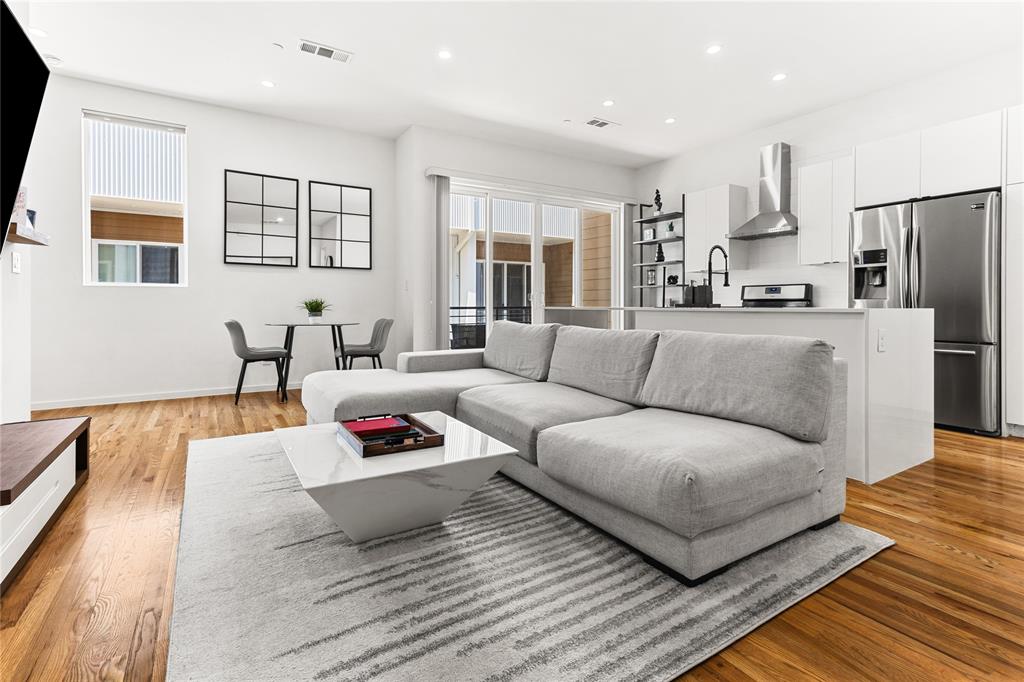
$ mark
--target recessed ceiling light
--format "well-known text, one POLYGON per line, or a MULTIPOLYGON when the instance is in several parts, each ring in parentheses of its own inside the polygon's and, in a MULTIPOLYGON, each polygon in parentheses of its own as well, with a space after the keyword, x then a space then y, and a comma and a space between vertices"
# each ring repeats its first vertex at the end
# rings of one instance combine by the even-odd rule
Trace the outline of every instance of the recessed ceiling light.
POLYGON ((665 123, 668 124, 673 124, 677 121, 674 117, 670 117, 665 119, 665 123))
POLYGON ((452 58, 452 52, 446 49, 441 49, 438 53, 438 58, 442 60, 448 60, 452 58))
POLYGON ((562 124, 569 125, 572 123, 571 119, 564 119, 562 124))
POLYGON ((263 86, 267 88, 273 88, 275 87, 275 83, 269 80, 263 80, 259 83, 263 86))
POLYGON ((46 64, 50 66, 55 68, 63 66, 63 60, 59 57, 55 55, 49 54, 44 54, 43 58, 46 64))
POLYGON ((276 42, 271 42, 272 47, 283 50, 284 49, 284 45, 280 43, 276 42))
POLYGON ((777 74, 773 75, 772 80, 777 82, 785 80, 787 78, 787 74, 783 73, 775 73, 777 74))
POLYGON ((719 53, 722 49, 722 46, 718 44, 712 44, 706 48, 706 53, 712 55, 719 53))
POLYGON ((40 28, 34 27, 29 27, 29 33, 37 37, 44 38, 48 37, 48 33, 44 30, 40 28))
POLYGON ((604 101, 603 101, 602 105, 606 107, 610 107, 614 105, 615 104, 613 100, 609 99, 604 101))

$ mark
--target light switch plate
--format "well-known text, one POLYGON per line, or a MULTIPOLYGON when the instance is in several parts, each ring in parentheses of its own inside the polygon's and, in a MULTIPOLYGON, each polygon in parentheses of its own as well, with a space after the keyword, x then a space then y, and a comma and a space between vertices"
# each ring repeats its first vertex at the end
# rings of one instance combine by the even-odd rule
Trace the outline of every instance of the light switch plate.
POLYGON ((21 253, 14 251, 12 254, 12 274, 21 274, 22 270, 21 257, 21 253))
POLYGON ((877 352, 881 353, 886 352, 887 348, 887 334, 885 329, 879 327, 877 335, 877 352))

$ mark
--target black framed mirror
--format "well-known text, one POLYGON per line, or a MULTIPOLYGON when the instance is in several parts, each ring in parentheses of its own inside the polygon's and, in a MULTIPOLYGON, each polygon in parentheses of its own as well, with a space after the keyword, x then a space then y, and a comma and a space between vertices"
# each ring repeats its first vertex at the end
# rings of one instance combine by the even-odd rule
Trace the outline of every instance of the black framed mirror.
POLYGON ((226 169, 224 183, 225 200, 224 219, 224 263, 292 267, 298 267, 298 203, 299 183, 298 179, 226 169))
POLYGON ((354 269, 372 270, 372 188, 309 180, 309 266, 315 268, 354 269))

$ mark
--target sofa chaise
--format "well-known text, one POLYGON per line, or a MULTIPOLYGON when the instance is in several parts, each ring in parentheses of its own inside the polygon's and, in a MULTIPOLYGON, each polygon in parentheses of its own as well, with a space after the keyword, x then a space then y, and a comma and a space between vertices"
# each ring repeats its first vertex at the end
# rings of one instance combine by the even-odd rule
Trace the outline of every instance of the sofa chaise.
POLYGON ((824 341, 793 337, 671 332, 602 330, 570 326, 496 322, 484 350, 402 353, 397 370, 330 371, 311 374, 303 382, 302 399, 310 423, 328 422, 383 412, 443 411, 517 448, 520 453, 502 468, 502 473, 625 542, 690 585, 707 580, 749 554, 806 529, 818 529, 838 519, 845 506, 846 365, 824 341))

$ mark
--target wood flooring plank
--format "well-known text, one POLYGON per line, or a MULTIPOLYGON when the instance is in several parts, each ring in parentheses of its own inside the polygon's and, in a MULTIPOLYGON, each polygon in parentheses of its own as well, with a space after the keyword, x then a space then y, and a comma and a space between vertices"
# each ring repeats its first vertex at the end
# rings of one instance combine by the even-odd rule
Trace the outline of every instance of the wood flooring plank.
MULTIPOLYGON (((687 680, 922 680, 991 679, 1024 680, 1024 484, 1024 439, 995 439, 937 430, 935 459, 872 486, 849 481, 845 520, 893 537, 898 543, 762 626, 684 676, 687 680)), ((177 544, 189 440, 240 434, 306 424, 299 391, 289 390, 289 403, 278 403, 274 393, 246 393, 235 407, 232 395, 42 411, 35 418, 92 415, 90 476, 1 601, 0 612, 0 680, 163 680, 166 670, 177 544)))

